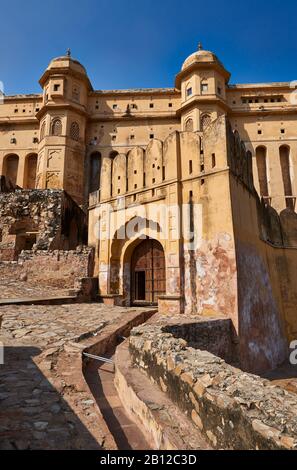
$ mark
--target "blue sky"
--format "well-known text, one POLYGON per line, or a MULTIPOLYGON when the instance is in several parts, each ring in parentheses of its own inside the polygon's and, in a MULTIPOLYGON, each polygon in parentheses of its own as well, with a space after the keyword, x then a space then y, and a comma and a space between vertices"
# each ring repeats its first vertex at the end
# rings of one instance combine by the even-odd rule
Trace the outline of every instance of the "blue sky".
POLYGON ((16 0, 1 2, 0 55, 0 79, 4 84, 6 94, 40 92, 38 80, 51 58, 64 54, 69 46, 73 55, 85 65, 94 88, 99 89, 142 87, 162 87, 173 86, 175 75, 179 70, 184 59, 197 48, 198 41, 202 41, 204 48, 214 51, 232 74, 231 83, 297 80, 297 4, 296 0, 271 1, 251 0, 206 1, 157 0, 53 0, 49 2, 16 0))

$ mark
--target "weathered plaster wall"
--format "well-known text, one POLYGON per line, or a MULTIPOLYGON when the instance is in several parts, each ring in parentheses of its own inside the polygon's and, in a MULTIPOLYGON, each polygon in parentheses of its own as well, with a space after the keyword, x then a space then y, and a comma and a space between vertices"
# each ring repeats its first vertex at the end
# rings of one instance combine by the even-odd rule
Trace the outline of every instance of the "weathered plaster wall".
POLYGON ((101 179, 104 183, 101 193, 101 200, 97 207, 93 206, 89 213, 90 240, 93 246, 97 246, 94 228, 96 224, 100 231, 100 239, 98 249, 99 288, 102 295, 121 295, 126 306, 130 302, 130 258, 125 253, 133 253, 128 246, 145 234, 160 241, 163 245, 166 259, 166 295, 159 298, 159 307, 162 312, 171 315, 183 312, 189 315, 198 314, 225 314, 237 322, 236 305, 236 275, 231 206, 227 159, 228 155, 226 141, 227 119, 223 116, 210 125, 203 134, 203 138, 197 133, 189 132, 173 133, 163 142, 153 139, 145 150, 136 148, 125 157, 119 154, 110 165, 104 159, 101 171, 101 179), (139 225, 135 224, 135 232, 129 240, 124 230, 133 223, 135 216, 139 216, 139 225), (194 230, 194 245, 190 243, 192 226, 194 230), (119 231, 124 240, 115 240, 119 231), (150 225, 157 228, 150 231, 145 229, 150 225), (131 159, 133 155, 137 156, 132 167, 131 159), (116 224, 110 222, 116 213, 116 224), (118 194, 122 196, 121 200, 115 198, 118 194))
POLYGON ((234 223, 238 277, 239 305, 238 311, 239 319, 239 333, 241 340, 241 352, 243 363, 247 369, 260 370, 274 367, 288 359, 288 343, 297 337, 297 324, 296 309, 297 291, 296 287, 297 271, 297 248, 287 247, 283 244, 283 239, 287 239, 291 236, 286 231, 287 225, 284 221, 286 214, 282 214, 281 219, 270 208, 263 217, 263 208, 255 194, 251 194, 245 186, 231 176, 232 200, 232 207, 234 223))
MULTIPOLYGON (((182 182, 182 197, 184 203, 190 203, 194 209, 191 224, 195 231, 197 244, 191 249, 187 249, 187 240, 184 244, 184 253, 185 273, 184 280, 185 302, 185 314, 192 314, 213 315, 224 314, 232 319, 236 328, 237 324, 237 296, 235 250, 234 243, 229 180, 228 175, 228 160, 226 136, 227 132, 227 119, 223 116, 210 125, 203 134, 203 156, 200 155, 200 151, 190 157, 194 160, 200 159, 203 170, 198 180, 191 179, 182 182)), ((188 166, 189 153, 181 154, 181 160, 184 167, 188 166)))

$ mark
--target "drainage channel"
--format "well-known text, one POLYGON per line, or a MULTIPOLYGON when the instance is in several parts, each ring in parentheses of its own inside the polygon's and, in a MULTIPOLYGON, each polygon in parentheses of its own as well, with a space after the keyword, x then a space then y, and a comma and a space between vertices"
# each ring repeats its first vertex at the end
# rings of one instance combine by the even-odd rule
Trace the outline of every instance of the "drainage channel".
POLYGON ((104 419, 110 431, 113 436, 119 450, 147 450, 151 448, 142 432, 138 427, 127 415, 115 388, 114 381, 114 366, 113 359, 115 350, 105 353, 105 357, 85 354, 91 360, 85 370, 85 378, 94 397, 100 409, 104 419))
POLYGON ((153 315, 157 313, 157 309, 140 309, 139 313, 135 315, 137 310, 130 312, 130 316, 126 317, 120 324, 116 325, 108 331, 99 339, 83 351, 83 373, 86 381, 93 396, 110 431, 119 450, 149 450, 152 448, 142 431, 131 419, 126 412, 118 395, 114 382, 114 354, 118 346, 129 337, 132 328, 147 322, 153 315))

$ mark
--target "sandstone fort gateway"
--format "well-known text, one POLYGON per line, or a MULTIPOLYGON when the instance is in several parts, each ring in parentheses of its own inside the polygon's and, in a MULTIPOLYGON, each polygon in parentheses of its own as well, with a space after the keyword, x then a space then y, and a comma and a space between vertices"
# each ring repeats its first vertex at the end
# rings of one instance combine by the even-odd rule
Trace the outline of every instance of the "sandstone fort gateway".
MULTIPOLYGON (((83 388, 85 401, 94 401, 92 385, 87 386, 88 368, 83 351, 98 356, 114 352, 119 338, 131 337, 117 348, 115 358, 115 400, 120 400, 128 415, 151 448, 297 448, 297 385, 285 383, 286 390, 270 384, 263 376, 289 362, 291 343, 297 339, 297 113, 296 84, 287 82, 276 83, 232 84, 231 75, 219 58, 199 44, 198 49, 185 59, 170 88, 95 90, 83 65, 67 51, 66 55, 53 59, 40 78, 41 94, 5 96, 0 107, 0 273, 3 322, 1 330, 12 349, 20 339, 32 347, 48 334, 59 335, 39 345, 43 353, 40 368, 51 384, 59 379, 60 395, 74 409, 87 430, 98 427, 74 395, 66 396, 72 390, 83 388), (69 312, 67 335, 60 338, 59 321, 60 309, 72 303, 73 321, 69 312), (150 400, 138 383, 157 388, 150 397, 158 396, 158 407, 150 408, 150 400), (45 317, 51 318, 46 328, 35 321, 42 309, 58 304, 45 317), (165 425, 160 409, 167 409, 174 422, 165 425), (193 439, 188 442, 186 429, 193 429, 193 439), (99 335, 95 343, 88 342, 94 331, 99 335), (180 421, 179 432, 173 432, 175 419, 180 421), (146 321, 144 325, 130 333, 131 328, 146 321), (34 303, 35 311, 25 305, 34 303)), ((28 439, 29 447, 84 447, 86 440, 77 442, 71 434, 66 444, 51 440, 47 433, 53 424, 47 416, 28 439)), ((98 400, 96 408, 103 427, 101 438, 91 433, 96 445, 121 448, 98 400)), ((9 438, 5 437, 3 448, 9 447, 9 438)), ((81 435, 74 422, 72 432, 81 435)))

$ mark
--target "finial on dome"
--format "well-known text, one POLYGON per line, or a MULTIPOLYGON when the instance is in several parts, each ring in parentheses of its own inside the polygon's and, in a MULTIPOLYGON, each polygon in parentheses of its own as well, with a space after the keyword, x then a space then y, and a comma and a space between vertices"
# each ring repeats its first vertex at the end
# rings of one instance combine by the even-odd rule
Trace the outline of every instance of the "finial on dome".
POLYGON ((71 52, 70 48, 68 48, 66 53, 67 57, 71 57, 71 52))
POLYGON ((201 42, 199 42, 198 45, 198 51, 199 51, 203 50, 203 46, 201 42))

